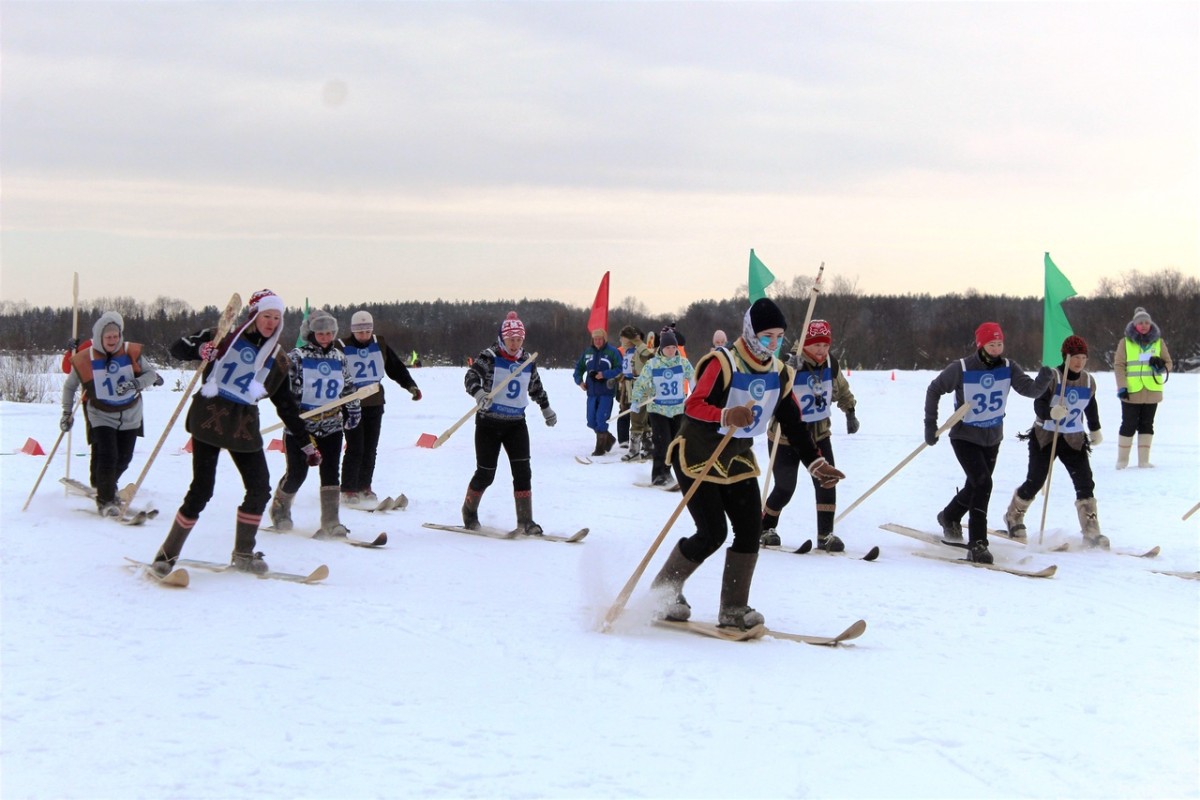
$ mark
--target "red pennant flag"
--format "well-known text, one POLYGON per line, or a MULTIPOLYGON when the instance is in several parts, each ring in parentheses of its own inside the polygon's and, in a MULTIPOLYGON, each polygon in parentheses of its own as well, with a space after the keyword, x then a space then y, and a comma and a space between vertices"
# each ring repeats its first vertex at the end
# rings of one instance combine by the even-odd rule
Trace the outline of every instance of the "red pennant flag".
POLYGON ((594 301, 588 323, 588 333, 598 329, 608 332, 609 277, 610 273, 606 272, 601 281, 594 301))
POLYGON ((39 443, 33 438, 27 438, 26 442, 21 449, 22 453, 33 456, 44 456, 45 454, 43 449, 39 443))

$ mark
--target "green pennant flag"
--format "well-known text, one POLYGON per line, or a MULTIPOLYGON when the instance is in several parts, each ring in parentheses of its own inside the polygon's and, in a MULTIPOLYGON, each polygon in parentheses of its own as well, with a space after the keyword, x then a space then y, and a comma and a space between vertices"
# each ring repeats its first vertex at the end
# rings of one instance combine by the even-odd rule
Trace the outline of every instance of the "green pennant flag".
POLYGON ((749 260, 749 276, 748 280, 749 294, 749 299, 751 303, 766 296, 766 289, 776 278, 766 266, 762 263, 751 248, 749 260))
POLYGON ((1047 366, 1054 366, 1061 362, 1061 346, 1064 339, 1074 333, 1062 306, 1063 302, 1077 294, 1070 282, 1054 263, 1047 251, 1044 258, 1045 276, 1043 343, 1042 365, 1047 366))
MULTIPOLYGON (((308 321, 310 311, 308 298, 306 297, 303 317, 300 331, 304 332, 304 323, 308 321)), ((295 347, 299 348, 302 347, 307 343, 302 335, 298 335, 295 347)))

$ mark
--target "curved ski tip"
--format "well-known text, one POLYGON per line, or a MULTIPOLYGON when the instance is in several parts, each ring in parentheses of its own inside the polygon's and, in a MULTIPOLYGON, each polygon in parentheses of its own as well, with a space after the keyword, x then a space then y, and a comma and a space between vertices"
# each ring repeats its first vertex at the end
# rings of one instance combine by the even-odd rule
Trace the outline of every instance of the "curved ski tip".
POLYGON ((320 565, 306 578, 304 582, 309 583, 323 580, 329 576, 329 568, 325 565, 320 565))
POLYGON ((848 627, 843 633, 836 637, 836 642, 841 642, 860 637, 865 631, 868 625, 864 619, 859 619, 848 627))

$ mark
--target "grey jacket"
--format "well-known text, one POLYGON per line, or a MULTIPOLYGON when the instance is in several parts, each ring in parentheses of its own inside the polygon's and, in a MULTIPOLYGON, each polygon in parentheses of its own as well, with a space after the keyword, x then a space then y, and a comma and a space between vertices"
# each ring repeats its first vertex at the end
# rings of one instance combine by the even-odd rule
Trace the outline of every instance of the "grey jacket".
MULTIPOLYGON (((965 372, 983 371, 997 373, 1008 367, 1010 371, 1011 388, 1021 395, 1032 399, 1040 396, 1049 388, 1053 380, 1053 371, 1046 366, 1040 370, 1036 379, 1031 379, 1013 360, 1001 357, 992 365, 985 363, 978 351, 974 354, 951 363, 931 382, 927 390, 925 406, 925 425, 937 427, 938 407, 941 396, 953 392, 955 396, 954 409, 959 408, 965 402, 963 380, 965 372)), ((982 446, 993 446, 999 444, 1004 436, 1002 423, 983 428, 960 421, 949 430, 950 439, 960 439, 982 446)), ((986 402, 986 398, 969 398, 973 405, 986 402)), ((1006 409, 1007 395, 1003 399, 1006 409)))

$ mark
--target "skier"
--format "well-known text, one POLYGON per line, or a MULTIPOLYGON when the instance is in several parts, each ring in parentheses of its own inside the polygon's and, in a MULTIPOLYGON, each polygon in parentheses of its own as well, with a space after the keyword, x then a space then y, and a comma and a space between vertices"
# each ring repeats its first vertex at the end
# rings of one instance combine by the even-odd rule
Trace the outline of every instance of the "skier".
MULTIPOLYGON (((219 342, 212 342, 216 332, 210 328, 176 341, 169 350, 176 359, 205 361, 202 388, 193 396, 185 426, 192 436, 193 480, 164 541, 153 560, 153 571, 166 576, 174 566, 186 540, 213 494, 220 451, 227 449, 242 478, 246 493, 237 513, 232 564, 235 569, 262 574, 269 570, 261 552, 255 552, 256 534, 271 494, 269 473, 260 430, 257 402, 268 396, 290 434, 300 437, 308 436, 289 386, 287 361, 278 345, 284 310, 283 300, 266 288, 251 295, 246 322, 219 342)), ((318 466, 322 457, 311 441, 302 448, 309 466, 318 466)))
MULTIPOLYGON (((832 465, 836 464, 832 444, 831 410, 834 403, 845 415, 848 434, 855 434, 859 429, 859 422, 855 414, 856 400, 836 358, 829 356, 832 331, 828 320, 813 320, 808 327, 804 341, 789 358, 788 364, 796 373, 793 391, 797 398, 806 427, 826 460, 832 465)), ((772 473, 775 483, 764 508, 762 544, 777 546, 782 542, 776 530, 782 511, 790 501, 796 488, 799 466, 795 450, 781 446, 787 441, 781 438, 772 473)), ((817 526, 817 549, 840 553, 845 550, 843 541, 833 533, 836 508, 836 487, 823 488, 814 477, 815 503, 817 526)), ((771 436, 781 436, 776 425, 771 436)))
POLYGON ((404 362, 381 337, 373 335, 373 317, 367 310, 359 310, 352 315, 350 328, 351 334, 340 341, 356 389, 374 383, 379 384, 379 391, 361 401, 362 420, 358 426, 345 431, 346 447, 342 462, 341 477, 342 503, 349 505, 361 503, 378 504, 378 496, 371 490, 385 402, 382 379, 386 375, 410 393, 413 401, 421 400, 422 394, 404 362))
POLYGON ((539 406, 546 425, 553 427, 557 421, 534 361, 515 371, 518 364, 527 358, 523 346, 526 330, 516 311, 510 311, 500 326, 496 344, 480 352, 466 371, 464 382, 466 392, 475 398, 478 408, 475 418, 475 447, 477 466, 469 482, 462 510, 464 528, 476 530, 480 527, 478 511, 483 493, 494 482, 501 448, 507 453, 512 476, 518 531, 526 536, 542 535, 543 529, 532 519, 530 444, 525 410, 531 400, 539 406), (499 379, 507 387, 493 399, 487 399, 499 379))
POLYGON ((763 615, 748 606, 749 591, 757 559, 761 532, 761 498, 757 478, 760 473, 752 450, 754 437, 765 432, 771 420, 777 419, 808 470, 828 488, 845 476, 822 457, 804 426, 792 386, 792 374, 775 355, 783 341, 787 321, 778 307, 768 298, 760 298, 745 312, 741 336, 726 350, 715 350, 702 357, 696 369, 696 388, 685 401, 685 414, 678 437, 671 443, 667 455, 682 489, 687 493, 730 428, 734 434, 686 505, 698 529, 692 536, 680 539, 651 585, 663 603, 662 614, 668 619, 687 620, 692 612, 681 590, 692 573, 724 543, 732 526, 733 544, 726 550, 718 625, 746 629, 763 623, 763 615))
POLYGON ((1121 470, 1127 468, 1135 432, 1138 438, 1138 467, 1143 468, 1153 467, 1149 460, 1154 431, 1154 420, 1158 404, 1162 401, 1165 383, 1174 365, 1159 327, 1144 308, 1137 307, 1131 320, 1126 326, 1122 340, 1118 342, 1114 356, 1114 374, 1117 383, 1122 415, 1119 431, 1116 469, 1121 470))
MULTIPOLYGON (((292 529, 291 509, 297 492, 306 479, 309 468, 307 446, 314 443, 319 453, 321 523, 314 536, 319 539, 346 537, 350 531, 339 520, 340 491, 339 462, 343 441, 343 430, 354 430, 361 422, 360 400, 354 400, 304 420, 305 433, 298 437, 289 430, 284 437, 287 468, 276 489, 270 507, 270 515, 274 528, 285 531, 292 529)), ((303 412, 312 411, 355 391, 351 370, 344 353, 335 346, 338 324, 331 313, 317 308, 301 327, 301 337, 306 343, 288 353, 290 389, 303 412)))
POLYGON ((1088 344, 1081 336, 1073 335, 1064 339, 1061 348, 1063 363, 1054 371, 1051 386, 1034 401, 1035 421, 1032 429, 1018 438, 1029 440, 1029 462, 1026 480, 1015 491, 1004 517, 1008 532, 1015 538, 1026 538, 1024 515, 1045 483, 1051 468, 1051 450, 1053 445, 1056 458, 1065 465, 1075 487, 1077 512, 1085 544, 1091 547, 1109 548, 1109 539, 1100 532, 1094 493, 1095 484, 1089 458, 1090 446, 1102 442, 1095 378, 1084 369, 1088 360, 1088 344), (1057 444, 1053 444, 1055 430, 1059 433, 1057 444))
POLYGON ((947 540, 962 541, 961 518, 969 513, 968 560, 985 564, 994 563, 987 541, 987 511, 993 484, 992 477, 1003 435, 1002 427, 1009 390, 1014 389, 1023 396, 1036 398, 1043 394, 1054 378, 1049 366, 1043 366, 1035 379, 1029 378, 1015 361, 1003 357, 1004 335, 997 322, 984 322, 975 331, 976 353, 953 362, 932 380, 927 390, 924 417, 925 443, 930 446, 936 444, 938 402, 943 395, 954 391, 956 408, 967 402, 970 408, 963 420, 954 425, 949 434, 952 447, 966 477, 965 485, 936 516, 947 540))
POLYGON ((132 460, 137 438, 144 434, 143 407, 140 394, 143 389, 161 383, 158 374, 142 357, 142 345, 125 341, 123 317, 113 310, 102 314, 94 324, 92 343, 70 357, 70 373, 64 381, 61 397, 62 413, 60 428, 64 433, 73 427, 75 396, 81 386, 86 400, 84 413, 88 440, 91 446, 90 475, 96 494, 97 510, 104 517, 119 517, 121 512, 117 496, 117 484, 132 460))
POLYGON ((620 352, 607 341, 607 331, 598 328, 591 332, 592 342, 579 359, 574 370, 574 381, 587 395, 587 426, 596 433, 596 447, 591 455, 599 456, 609 452, 617 440, 608 430, 608 420, 611 413, 615 392, 611 381, 622 373, 622 357, 620 352))
MULTIPOLYGON (((622 411, 632 407, 633 387, 645 368, 646 363, 655 355, 645 344, 642 332, 634 325, 627 325, 620 331, 620 337, 624 350, 623 354, 621 387, 622 411)), ((647 411, 643 406, 630 411, 626 419, 630 420, 630 440, 628 452, 622 457, 622 461, 638 461, 653 456, 652 431, 647 411)))
POLYGON ((658 352, 641 368, 641 374, 632 387, 632 407, 637 410, 647 407, 652 436, 652 482, 653 486, 666 487, 670 482, 670 469, 666 462, 667 448, 679 433, 683 420, 685 393, 684 386, 686 381, 695 381, 695 371, 691 364, 679 354, 675 332, 667 330, 658 339, 658 352))

